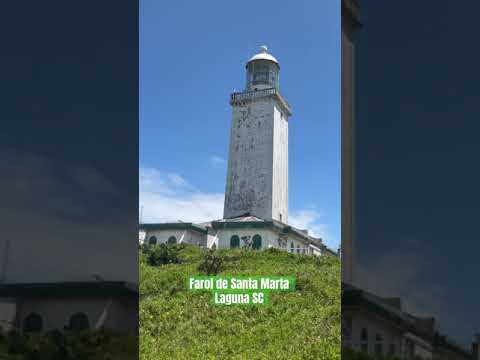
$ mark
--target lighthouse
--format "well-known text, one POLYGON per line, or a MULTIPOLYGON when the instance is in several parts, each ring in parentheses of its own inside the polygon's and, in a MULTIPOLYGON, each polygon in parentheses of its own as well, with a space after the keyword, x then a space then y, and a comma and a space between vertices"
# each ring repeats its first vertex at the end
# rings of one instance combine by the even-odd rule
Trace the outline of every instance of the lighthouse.
POLYGON ((232 110, 228 164, 224 210, 224 219, 237 217, 247 213, 266 220, 275 220, 288 224, 288 122, 292 112, 289 105, 281 93, 279 83, 280 65, 276 58, 269 53, 266 46, 262 46, 259 53, 250 58, 245 67, 246 75, 246 82, 244 91, 231 93, 230 100, 232 110))
POLYGON ((245 66, 246 80, 244 90, 230 94, 230 104, 232 108, 226 189, 223 218, 201 223, 186 222, 141 224, 140 227, 145 233, 143 242, 151 245, 160 244, 189 243, 212 249, 217 249, 247 247, 256 250, 275 248, 294 253, 321 256, 324 252, 331 255, 336 255, 324 245, 321 239, 308 234, 308 229, 298 229, 288 223, 288 122, 292 112, 289 105, 281 93, 279 83, 280 65, 276 58, 269 53, 267 47, 262 46, 259 52, 249 59, 245 66))

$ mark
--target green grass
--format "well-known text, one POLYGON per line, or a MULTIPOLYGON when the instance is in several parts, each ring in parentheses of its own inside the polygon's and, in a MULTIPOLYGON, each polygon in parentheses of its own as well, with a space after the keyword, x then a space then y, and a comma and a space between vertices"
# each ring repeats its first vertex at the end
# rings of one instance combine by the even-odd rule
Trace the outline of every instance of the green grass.
POLYGON ((217 306, 211 303, 211 294, 206 292, 190 292, 185 289, 185 280, 190 276, 199 274, 198 267, 203 258, 203 250, 194 246, 187 246, 179 252, 182 263, 157 266, 149 266, 144 255, 140 254, 140 359, 153 359, 340 359, 340 264, 337 258, 325 256, 318 258, 298 255, 272 249, 263 251, 221 250, 216 253, 225 257, 224 267, 219 275, 272 275, 295 276, 297 280, 296 291, 289 293, 270 293, 269 305, 245 306, 217 306))

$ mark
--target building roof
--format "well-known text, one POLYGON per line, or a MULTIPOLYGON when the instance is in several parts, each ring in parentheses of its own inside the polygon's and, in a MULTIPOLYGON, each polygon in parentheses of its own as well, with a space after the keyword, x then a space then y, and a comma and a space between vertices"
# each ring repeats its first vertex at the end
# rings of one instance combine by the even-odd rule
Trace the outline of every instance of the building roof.
POLYGON ((184 230, 192 230, 204 234, 208 233, 206 228, 203 224, 199 224, 180 222, 175 223, 145 223, 139 225, 139 229, 144 231, 163 230, 177 230, 175 229, 184 230))
POLYGON ((268 60, 274 62, 278 65, 279 65, 277 59, 270 54, 269 55, 267 46, 261 46, 260 51, 260 52, 250 58, 247 64, 251 62, 251 61, 260 60, 268 60))
POLYGON ((257 217, 253 215, 250 215, 250 213, 246 213, 240 216, 231 218, 221 219, 214 221, 215 222, 265 222, 265 220, 261 218, 257 217))
POLYGON ((122 281, 86 281, 84 282, 60 282, 38 283, 18 283, 0 284, 0 297, 59 297, 82 296, 119 296, 138 297, 138 287, 134 284, 122 281))

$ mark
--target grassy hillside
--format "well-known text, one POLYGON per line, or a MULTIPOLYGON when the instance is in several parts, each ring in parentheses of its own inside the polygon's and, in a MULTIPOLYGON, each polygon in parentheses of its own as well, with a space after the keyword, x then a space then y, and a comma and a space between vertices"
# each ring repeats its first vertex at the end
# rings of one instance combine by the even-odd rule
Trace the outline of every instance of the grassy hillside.
POLYGON ((218 306, 211 303, 211 294, 206 292, 190 292, 185 289, 185 280, 188 276, 200 274, 199 267, 204 257, 204 250, 193 246, 181 246, 177 256, 180 263, 155 266, 150 266, 145 254, 140 254, 140 359, 340 359, 340 265, 338 259, 326 256, 319 258, 293 254, 273 249, 258 251, 238 249, 216 251, 224 261, 219 275, 272 275, 295 276, 297 280, 296 291, 288 293, 271 293, 269 305, 243 306, 218 306))

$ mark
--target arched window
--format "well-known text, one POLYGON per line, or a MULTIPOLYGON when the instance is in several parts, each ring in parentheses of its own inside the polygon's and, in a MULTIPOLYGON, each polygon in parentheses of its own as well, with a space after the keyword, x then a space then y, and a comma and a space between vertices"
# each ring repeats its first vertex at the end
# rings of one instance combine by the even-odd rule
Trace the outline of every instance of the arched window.
POLYGON ((71 316, 69 324, 69 329, 72 331, 81 331, 88 330, 89 328, 89 322, 88 318, 84 313, 78 312, 71 316))
POLYGON ((230 247, 233 248, 238 248, 240 245, 240 239, 237 235, 233 235, 230 240, 230 247))
POLYGON ((366 328, 362 328, 361 331, 360 340, 363 341, 368 341, 368 332, 366 328))
POLYGON ((168 244, 175 244, 177 241, 175 236, 170 236, 167 241, 168 244))
POLYGON ((148 243, 150 244, 148 245, 156 245, 157 243, 157 238, 155 236, 151 236, 149 239, 148 243))
POLYGON ((260 235, 257 234, 253 236, 252 248, 255 249, 260 249, 262 246, 262 239, 260 235))
POLYGON ((295 246, 293 240, 290 245, 291 251, 291 253, 294 253, 295 251, 295 246))
POLYGON ((42 318, 39 314, 35 313, 30 313, 24 320, 23 324, 23 328, 24 332, 38 332, 42 331, 43 326, 43 322, 42 318))
POLYGON ((300 245, 297 245, 297 252, 299 255, 300 251, 300 245))

